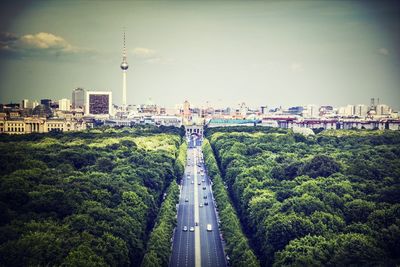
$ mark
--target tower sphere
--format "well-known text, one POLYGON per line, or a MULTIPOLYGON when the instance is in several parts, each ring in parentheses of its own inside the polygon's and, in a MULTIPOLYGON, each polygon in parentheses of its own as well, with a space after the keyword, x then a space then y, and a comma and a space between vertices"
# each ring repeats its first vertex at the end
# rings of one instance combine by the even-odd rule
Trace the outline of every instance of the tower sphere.
POLYGON ((127 70, 129 66, 127 62, 125 61, 124 60, 121 64, 121 66, 120 66, 122 70, 127 70))

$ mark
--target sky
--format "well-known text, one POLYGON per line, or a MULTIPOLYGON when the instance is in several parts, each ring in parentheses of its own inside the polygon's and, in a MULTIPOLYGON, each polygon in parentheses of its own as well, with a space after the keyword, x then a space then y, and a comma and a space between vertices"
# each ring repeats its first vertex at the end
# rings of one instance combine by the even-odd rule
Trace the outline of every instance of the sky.
POLYGON ((127 58, 129 65, 127 76, 127 103, 134 104, 152 102, 162 106, 172 107, 188 99, 193 105, 222 107, 235 106, 242 102, 254 108, 264 104, 270 107, 315 104, 341 106, 349 104, 369 104, 370 98, 374 97, 398 110, 400 105, 400 7, 396 2, 378 1, 77 1, 0 1, 0 103, 19 102, 23 99, 39 100, 45 98, 55 99, 70 98, 73 89, 79 87, 89 90, 112 91, 114 104, 122 104, 122 73, 119 66, 122 60, 123 34, 124 27, 126 32, 127 58))

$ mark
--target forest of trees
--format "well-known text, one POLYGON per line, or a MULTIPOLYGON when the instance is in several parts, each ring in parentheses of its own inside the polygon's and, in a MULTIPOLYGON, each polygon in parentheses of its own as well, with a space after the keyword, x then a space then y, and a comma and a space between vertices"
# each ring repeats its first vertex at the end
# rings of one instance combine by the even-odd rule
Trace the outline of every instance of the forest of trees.
MULTIPOLYGON (((244 229, 262 266, 395 266, 400 264, 400 133, 392 131, 324 131, 313 136, 306 137, 287 130, 262 127, 235 127, 230 128, 211 128, 206 131, 216 158, 223 180, 227 187, 244 229)), ((223 204, 218 201, 219 208, 223 204)))
POLYGON ((208 174, 211 178, 213 183, 213 194, 218 205, 217 206, 218 213, 221 221, 220 227, 226 242, 225 250, 230 259, 231 266, 237 266, 256 267, 260 265, 254 253, 249 246, 248 241, 241 228, 239 219, 231 202, 229 196, 222 179, 221 174, 209 142, 207 139, 203 141, 203 148, 204 158, 208 174))
POLYGON ((84 132, 37 134, 18 136, 0 135, 0 266, 139 266, 146 252, 150 255, 150 259, 157 259, 163 266, 169 256, 170 242, 175 221, 178 189, 175 181, 182 173, 186 155, 186 146, 182 143, 183 129, 160 127, 138 127, 119 129, 95 129, 84 132), (154 252, 153 247, 163 248, 160 255, 154 252))

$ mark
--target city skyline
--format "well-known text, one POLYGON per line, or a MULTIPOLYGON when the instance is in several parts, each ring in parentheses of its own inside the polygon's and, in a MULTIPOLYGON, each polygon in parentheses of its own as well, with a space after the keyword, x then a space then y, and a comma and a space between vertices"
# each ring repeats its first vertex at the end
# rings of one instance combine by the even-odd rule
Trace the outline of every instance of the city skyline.
POLYGON ((208 104, 218 107, 233 106, 240 102, 245 102, 250 106, 290 106, 312 104, 343 106, 349 104, 367 104, 371 97, 380 98, 382 102, 399 110, 400 89, 399 66, 399 7, 393 2, 376 3, 344 2, 182 2, 178 1, 158 2, 96 2, 96 11, 92 9, 94 3, 86 2, 66 3, 41 1, 37 2, 1 3, 0 50, 0 102, 19 102, 23 99, 35 99, 48 98, 57 99, 70 98, 72 89, 82 87, 87 90, 112 91, 116 104, 121 104, 122 97, 120 64, 121 60, 121 34, 125 26, 128 41, 127 56, 131 59, 128 74, 127 104, 143 104, 150 98, 160 106, 172 106, 187 99, 196 106, 208 104))

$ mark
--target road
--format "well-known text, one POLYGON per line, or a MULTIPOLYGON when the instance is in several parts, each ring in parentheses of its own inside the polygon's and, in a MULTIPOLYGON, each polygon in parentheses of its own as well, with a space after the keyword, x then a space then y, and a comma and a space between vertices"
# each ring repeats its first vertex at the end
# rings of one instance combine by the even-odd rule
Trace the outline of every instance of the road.
POLYGON ((178 223, 174 233, 173 246, 170 264, 171 267, 183 266, 198 267, 204 266, 217 267, 222 267, 226 266, 222 243, 219 231, 211 187, 211 182, 209 178, 205 173, 205 168, 202 157, 201 146, 194 148, 188 148, 187 161, 187 165, 185 169, 185 176, 181 182, 181 192, 178 210, 178 223), (206 231, 209 223, 212 227, 212 231, 206 231), (194 228, 194 232, 189 231, 192 226, 194 228), (187 231, 183 230, 186 225, 187 231), (207 201, 208 205, 205 205, 207 201))

